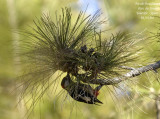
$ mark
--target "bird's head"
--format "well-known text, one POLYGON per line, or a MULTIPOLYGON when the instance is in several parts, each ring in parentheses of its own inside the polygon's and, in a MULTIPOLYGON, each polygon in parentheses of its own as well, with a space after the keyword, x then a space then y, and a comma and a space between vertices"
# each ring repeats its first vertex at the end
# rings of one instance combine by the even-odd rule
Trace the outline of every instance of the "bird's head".
POLYGON ((68 76, 65 76, 62 80, 61 84, 62 88, 67 89, 70 84, 71 84, 71 79, 69 74, 66 75, 68 76))

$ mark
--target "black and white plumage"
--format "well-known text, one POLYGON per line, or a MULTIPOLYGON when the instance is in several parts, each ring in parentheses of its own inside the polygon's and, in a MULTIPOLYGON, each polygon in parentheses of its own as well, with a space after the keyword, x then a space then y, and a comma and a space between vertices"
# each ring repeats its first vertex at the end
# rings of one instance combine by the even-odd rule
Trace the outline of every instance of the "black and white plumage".
POLYGON ((100 90, 102 86, 99 86, 94 89, 89 85, 78 83, 73 82, 71 79, 69 74, 67 74, 67 76, 63 78, 62 82, 61 83, 62 88, 64 88, 74 100, 81 102, 90 104, 94 104, 98 103, 103 104, 100 100, 97 99, 97 97, 99 94, 99 90, 100 90))

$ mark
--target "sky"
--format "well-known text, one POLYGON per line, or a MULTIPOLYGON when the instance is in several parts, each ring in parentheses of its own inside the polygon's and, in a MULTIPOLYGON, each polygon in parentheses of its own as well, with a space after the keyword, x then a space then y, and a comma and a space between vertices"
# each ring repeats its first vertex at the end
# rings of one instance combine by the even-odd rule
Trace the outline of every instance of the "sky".
POLYGON ((93 15, 96 11, 100 9, 99 4, 97 0, 79 0, 78 3, 79 6, 82 11, 85 11, 86 9, 87 7, 87 11, 86 12, 89 14, 93 15))

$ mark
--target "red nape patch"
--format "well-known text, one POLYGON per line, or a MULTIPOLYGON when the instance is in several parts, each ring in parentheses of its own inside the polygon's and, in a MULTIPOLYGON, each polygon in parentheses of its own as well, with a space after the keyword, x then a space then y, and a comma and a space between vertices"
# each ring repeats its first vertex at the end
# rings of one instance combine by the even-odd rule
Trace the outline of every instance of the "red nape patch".
POLYGON ((65 86, 61 85, 63 89, 65 88, 63 87, 65 86))
POLYGON ((94 95, 97 97, 99 95, 99 91, 94 91, 94 95))

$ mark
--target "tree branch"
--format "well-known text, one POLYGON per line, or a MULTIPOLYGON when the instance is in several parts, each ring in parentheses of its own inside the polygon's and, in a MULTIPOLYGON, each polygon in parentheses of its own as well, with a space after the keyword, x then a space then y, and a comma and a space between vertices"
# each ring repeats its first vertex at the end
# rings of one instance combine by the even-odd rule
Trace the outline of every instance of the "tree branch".
POLYGON ((112 85, 117 84, 129 78, 131 78, 139 75, 145 72, 152 70, 156 71, 156 69, 160 68, 160 61, 157 61, 156 63, 145 66, 144 67, 136 68, 133 70, 132 70, 129 72, 119 77, 116 77, 112 79, 97 79, 87 80, 86 78, 81 80, 85 83, 95 84, 108 85, 112 85))
POLYGON ((120 68, 128 70, 134 70, 134 68, 126 66, 119 66, 119 68, 120 68))

